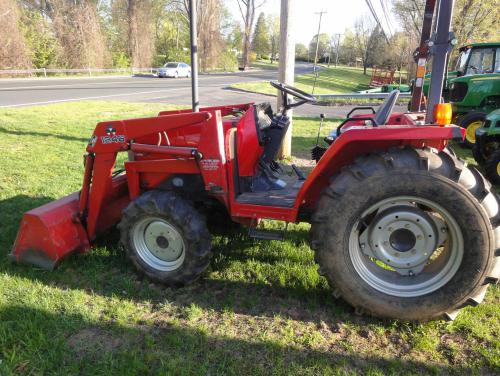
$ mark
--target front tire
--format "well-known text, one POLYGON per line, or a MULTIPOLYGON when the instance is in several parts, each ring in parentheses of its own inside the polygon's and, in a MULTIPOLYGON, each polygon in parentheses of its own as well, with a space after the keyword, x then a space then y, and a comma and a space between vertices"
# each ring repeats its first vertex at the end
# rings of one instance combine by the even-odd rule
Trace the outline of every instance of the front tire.
POLYGON ((471 148, 475 144, 476 140, 475 131, 483 125, 486 118, 487 114, 483 112, 471 112, 459 118, 458 125, 465 129, 466 131, 464 142, 464 145, 471 148))
POLYGON ((209 264, 211 256, 211 237, 208 231, 204 217, 198 213, 189 202, 170 192, 152 190, 145 193, 130 203, 123 213, 122 219, 118 226, 121 232, 121 242, 125 248, 129 257, 139 272, 154 281, 171 286, 180 286, 189 284, 197 280, 209 264))
POLYGON ((463 306, 479 304, 483 300, 488 284, 497 281, 500 276, 500 257, 494 253, 499 247, 499 228, 494 228, 499 211, 499 204, 489 185, 476 170, 470 170, 449 153, 407 148, 361 157, 335 177, 320 199, 313 217, 311 246, 315 249, 320 273, 326 276, 336 296, 342 297, 360 312, 393 319, 422 321, 446 317, 452 320, 463 306))

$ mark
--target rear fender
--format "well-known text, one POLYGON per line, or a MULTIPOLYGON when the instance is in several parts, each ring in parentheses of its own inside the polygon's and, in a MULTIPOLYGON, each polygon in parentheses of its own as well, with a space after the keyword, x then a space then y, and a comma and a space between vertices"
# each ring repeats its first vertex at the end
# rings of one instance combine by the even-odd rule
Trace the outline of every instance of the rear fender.
POLYGON ((454 139, 463 140, 464 129, 453 125, 445 127, 431 126, 404 126, 390 125, 373 128, 351 129, 339 136, 336 140, 328 149, 304 183, 296 199, 294 207, 298 209, 300 217, 314 209, 317 201, 321 193, 329 184, 331 177, 338 172, 345 166, 351 164, 359 156, 368 154, 375 151, 386 150, 393 146, 411 146, 416 148, 431 147, 441 150, 445 148, 449 140, 454 139))

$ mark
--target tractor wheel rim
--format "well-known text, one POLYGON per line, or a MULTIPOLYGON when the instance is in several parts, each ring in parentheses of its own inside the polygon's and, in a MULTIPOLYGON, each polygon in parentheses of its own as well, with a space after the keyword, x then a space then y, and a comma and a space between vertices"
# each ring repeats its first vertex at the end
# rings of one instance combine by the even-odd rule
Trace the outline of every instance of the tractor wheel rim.
POLYGON ((468 142, 473 144, 476 140, 476 136, 475 134, 476 130, 482 126, 483 122, 481 121, 475 121, 468 125, 466 129, 466 138, 468 142))
POLYGON ((136 223, 132 230, 132 240, 139 256, 146 264, 155 269, 161 271, 173 271, 179 268, 183 264, 185 257, 185 244, 182 236, 179 230, 174 226, 162 218, 143 218, 143 219, 136 223))
POLYGON ((415 297, 425 295, 437 290, 449 282, 456 273, 462 262, 464 249, 463 234, 456 220, 440 205, 430 200, 409 196, 402 196, 383 200, 367 209, 354 225, 349 238, 349 255, 353 266, 358 275, 372 288, 388 295, 400 297, 415 297))
POLYGON ((500 162, 498 162, 497 165, 496 172, 497 170, 497 175, 500 176, 500 162))

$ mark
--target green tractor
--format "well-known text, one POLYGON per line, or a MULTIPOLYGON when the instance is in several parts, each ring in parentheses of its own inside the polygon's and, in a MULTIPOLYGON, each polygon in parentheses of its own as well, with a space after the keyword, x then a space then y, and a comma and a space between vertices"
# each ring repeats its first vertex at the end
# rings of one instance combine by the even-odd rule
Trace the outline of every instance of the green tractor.
POLYGON ((474 158, 478 164, 484 168, 487 178, 494 184, 500 184, 500 109, 497 109, 486 116, 485 120, 480 127, 475 130, 475 142, 472 150, 474 158))
MULTIPOLYGON (((480 128, 485 120, 488 113, 500 107, 500 42, 476 43, 461 47, 455 71, 448 72, 448 77, 444 85, 443 94, 444 99, 452 103, 455 123, 466 129, 465 144, 470 147, 476 142, 475 133, 476 129, 480 128)), ((426 96, 429 89, 430 75, 427 75, 424 84, 423 91, 426 96)))

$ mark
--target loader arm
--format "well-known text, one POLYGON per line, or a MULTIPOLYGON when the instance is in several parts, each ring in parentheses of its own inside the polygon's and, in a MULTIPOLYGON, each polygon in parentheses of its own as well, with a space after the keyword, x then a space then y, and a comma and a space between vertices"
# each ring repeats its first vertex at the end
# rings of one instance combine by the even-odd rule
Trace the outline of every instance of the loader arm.
POLYGON ((131 201, 130 187, 133 187, 133 194, 137 195, 138 182, 133 180, 138 174, 133 171, 156 170, 166 175, 180 170, 199 174, 199 169, 195 159, 197 151, 195 146, 162 146, 150 140, 157 140, 159 132, 163 133, 184 127, 197 126, 201 129, 213 119, 214 113, 208 112, 174 114, 150 118, 104 122, 98 123, 88 145, 85 157, 85 169, 81 191, 73 193, 65 197, 32 210, 24 214, 10 257, 13 261, 33 264, 46 269, 52 269, 67 255, 75 251, 84 252, 88 250, 97 233, 114 225, 120 220, 123 208, 131 201), (126 175, 112 176, 118 153, 126 151, 145 154, 154 152, 155 156, 167 154, 167 159, 131 162, 129 167, 131 179, 126 175))
MULTIPOLYGON (((91 241, 95 238, 97 230, 103 230, 119 220, 123 207, 133 198, 138 195, 138 182, 133 179, 125 179, 113 178, 113 172, 118 152, 129 151, 147 153, 168 154, 174 159, 178 157, 183 159, 182 166, 189 171, 198 171, 195 164, 196 148, 191 148, 172 146, 164 146, 136 143, 135 140, 180 128, 192 125, 204 125, 213 115, 208 112, 201 112, 197 113, 185 113, 139 119, 124 120, 113 122, 101 122, 97 126, 87 148, 86 167, 79 205, 80 210, 79 214, 80 219, 86 226, 87 235, 91 241), (99 222, 105 201, 111 202, 106 211, 106 216, 99 222), (128 195, 131 188, 133 196, 128 195)), ((156 168, 160 168, 164 172, 169 172, 169 168, 173 168, 172 172, 176 172, 179 161, 164 160, 156 162, 156 168)), ((149 162, 148 166, 154 167, 154 163, 149 162)))

